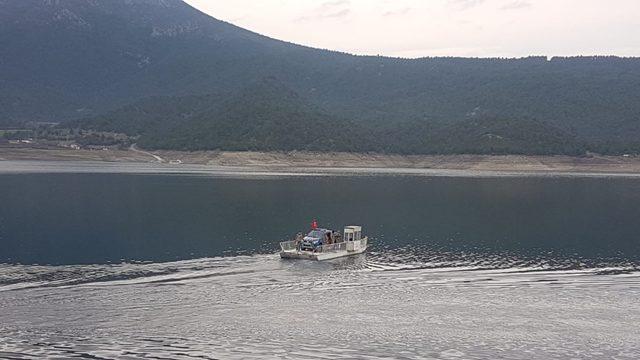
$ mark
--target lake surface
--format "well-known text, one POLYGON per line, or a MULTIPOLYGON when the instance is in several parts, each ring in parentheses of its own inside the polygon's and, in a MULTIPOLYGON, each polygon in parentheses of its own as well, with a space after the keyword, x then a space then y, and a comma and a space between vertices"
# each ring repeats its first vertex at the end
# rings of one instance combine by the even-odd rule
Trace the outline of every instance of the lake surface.
POLYGON ((80 357, 105 359, 122 358, 338 358, 471 359, 494 358, 517 359, 634 359, 640 357, 640 179, 539 177, 473 178, 410 176, 225 177, 170 175, 40 173, 0 175, 0 358, 80 357), (324 262, 283 261, 276 255, 278 243, 307 228, 314 217, 323 226, 337 228, 357 223, 371 239, 372 248, 361 256, 324 262))

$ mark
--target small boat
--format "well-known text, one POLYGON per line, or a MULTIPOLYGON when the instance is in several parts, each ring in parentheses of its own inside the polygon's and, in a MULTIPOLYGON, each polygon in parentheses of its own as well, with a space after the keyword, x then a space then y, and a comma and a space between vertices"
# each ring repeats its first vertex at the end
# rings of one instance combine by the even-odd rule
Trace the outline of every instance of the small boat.
POLYGON ((330 229, 318 228, 315 219, 312 224, 312 230, 304 237, 301 233, 297 235, 295 240, 282 242, 280 244, 281 250, 280 254, 281 258, 292 259, 325 260, 360 254, 366 251, 368 244, 368 237, 362 237, 362 226, 346 226, 342 234, 341 233, 330 229))

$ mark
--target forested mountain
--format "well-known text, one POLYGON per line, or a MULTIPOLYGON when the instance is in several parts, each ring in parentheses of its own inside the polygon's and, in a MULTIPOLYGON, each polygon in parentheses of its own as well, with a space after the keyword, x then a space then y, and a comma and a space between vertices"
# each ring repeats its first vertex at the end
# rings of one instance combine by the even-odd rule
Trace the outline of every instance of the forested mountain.
POLYGON ((479 111, 451 124, 431 124, 427 122, 409 122, 397 128, 383 126, 337 117, 308 102, 276 79, 262 79, 234 93, 199 96, 148 98, 100 116, 72 121, 64 125, 71 127, 81 127, 101 131, 116 131, 139 137, 138 144, 144 147, 186 150, 224 149, 229 150, 292 150, 415 153, 467 153, 580 154, 585 152, 585 146, 571 134, 537 120, 500 118, 479 111))
MULTIPOLYGON (((320 151, 330 151, 335 149, 343 131, 354 128, 355 124, 345 119, 339 119, 308 103, 277 80, 273 79, 262 79, 234 93, 203 96, 175 97, 158 97, 150 98, 91 119, 83 119, 68 123, 69 126, 80 126, 102 131, 113 130, 131 135, 143 134, 137 143, 143 147, 188 150, 219 149, 238 150, 291 150, 302 149, 320 151), (132 122, 132 117, 138 120, 132 122)), ((342 149, 350 151, 364 151, 356 144, 342 149)))
POLYGON ((179 0, 0 0, 0 123, 0 127, 39 121, 54 121, 76 126, 126 132, 139 137, 140 146, 184 149, 331 150, 419 153, 475 152, 500 153, 580 153, 587 150, 617 153, 640 150, 640 59, 607 57, 492 59, 440 58, 406 59, 357 56, 305 47, 271 39, 207 16, 179 0), (354 143, 342 141, 347 133, 356 134, 362 140, 354 143))

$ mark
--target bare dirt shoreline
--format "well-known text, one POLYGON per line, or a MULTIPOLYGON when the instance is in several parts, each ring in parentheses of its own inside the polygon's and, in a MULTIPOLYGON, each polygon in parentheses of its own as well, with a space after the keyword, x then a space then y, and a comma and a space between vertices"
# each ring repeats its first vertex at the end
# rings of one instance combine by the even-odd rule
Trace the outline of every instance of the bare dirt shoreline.
POLYGON ((1 147, 0 152, 0 172, 6 172, 10 164, 14 169, 17 163, 23 167, 27 164, 41 164, 55 164, 55 168, 60 169, 69 166, 91 163, 92 168, 104 166, 106 170, 111 169, 116 172, 124 168, 128 172, 134 172, 138 168, 142 172, 178 172, 192 173, 229 170, 244 172, 287 172, 338 173, 352 172, 408 174, 454 174, 458 173, 488 175, 543 175, 547 174, 640 176, 640 157, 606 156, 573 157, 569 156, 473 155, 394 155, 339 153, 279 152, 228 152, 206 151, 193 152, 161 151, 146 152, 135 149, 125 150, 82 150, 17 148, 1 147))

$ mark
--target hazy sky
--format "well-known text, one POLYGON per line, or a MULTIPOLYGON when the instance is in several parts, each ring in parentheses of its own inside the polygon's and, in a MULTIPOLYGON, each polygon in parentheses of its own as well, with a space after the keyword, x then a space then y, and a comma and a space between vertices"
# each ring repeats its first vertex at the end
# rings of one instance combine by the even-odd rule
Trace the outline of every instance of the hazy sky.
POLYGON ((495 56, 516 57, 530 55, 576 55, 611 54, 625 56, 640 56, 640 0, 246 0, 186 0, 193 6, 217 18, 268 36, 300 44, 352 53, 409 57, 432 56, 495 56))

